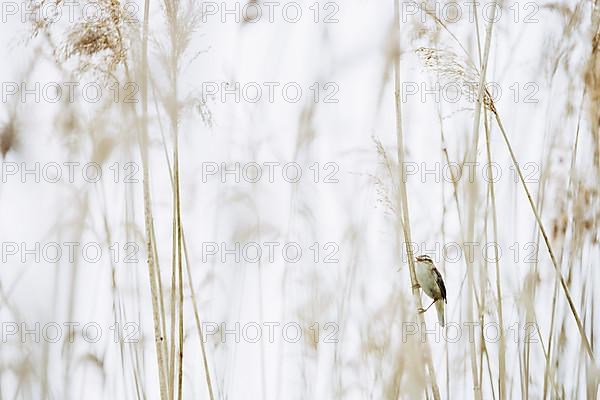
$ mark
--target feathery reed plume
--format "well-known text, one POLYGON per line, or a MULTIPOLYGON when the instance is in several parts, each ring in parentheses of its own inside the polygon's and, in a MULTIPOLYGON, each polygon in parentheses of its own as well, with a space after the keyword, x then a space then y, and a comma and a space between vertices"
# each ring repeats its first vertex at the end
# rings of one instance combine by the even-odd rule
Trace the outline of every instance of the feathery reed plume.
MULTIPOLYGON (((415 51, 428 71, 435 73, 437 78, 444 84, 450 84, 454 87, 471 102, 477 101, 477 95, 479 91, 480 72, 467 60, 463 59, 453 52, 448 50, 443 50, 426 47, 419 47, 415 51)), ((483 102, 487 109, 493 112, 496 112, 492 96, 486 87, 483 96, 483 102)))
POLYGON ((128 38, 124 33, 133 21, 118 0, 98 0, 97 4, 101 11, 100 15, 95 18, 78 22, 70 30, 63 48, 63 56, 65 60, 75 57, 79 57, 79 71, 85 72, 98 67, 108 73, 112 73, 118 65, 125 63, 130 45, 128 38))
POLYGON ((372 178, 375 184, 377 198, 377 202, 383 207, 385 211, 393 215, 397 213, 397 211, 393 200, 397 194, 397 185, 395 182, 394 172, 397 169, 396 164, 392 159, 390 159, 383 145, 379 139, 373 136, 373 139, 381 167, 385 169, 386 172, 384 177, 381 177, 377 174, 373 175, 372 178))

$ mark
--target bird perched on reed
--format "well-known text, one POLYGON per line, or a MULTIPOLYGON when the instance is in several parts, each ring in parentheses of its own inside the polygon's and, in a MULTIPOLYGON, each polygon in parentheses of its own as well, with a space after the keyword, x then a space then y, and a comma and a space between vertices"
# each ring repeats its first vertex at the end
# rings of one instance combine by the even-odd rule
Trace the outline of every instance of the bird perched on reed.
POLYGON ((416 257, 416 275, 418 283, 423 290, 434 301, 425 309, 419 309, 419 312, 423 313, 429 309, 435 303, 438 316, 438 319, 442 327, 445 325, 444 310, 444 304, 447 303, 446 296, 446 288, 442 276, 435 266, 431 258, 427 255, 421 255, 416 257))

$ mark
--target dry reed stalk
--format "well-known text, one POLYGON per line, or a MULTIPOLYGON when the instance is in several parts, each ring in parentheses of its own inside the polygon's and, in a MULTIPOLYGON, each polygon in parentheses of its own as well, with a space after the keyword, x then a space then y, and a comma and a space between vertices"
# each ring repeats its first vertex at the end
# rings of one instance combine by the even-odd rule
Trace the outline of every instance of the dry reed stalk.
MULTIPOLYGON (((186 266, 186 272, 188 279, 188 285, 190 290, 194 316, 195 321, 200 341, 203 363, 205 374, 204 373, 210 400, 214 400, 214 396, 212 380, 210 374, 209 364, 204 341, 204 336, 199 315, 196 293, 193 284, 193 280, 191 270, 191 264, 187 248, 187 242, 185 236, 185 230, 182 223, 181 225, 181 237, 186 266)), ((161 142, 169 175, 171 190, 175 190, 174 175, 172 165, 168 151, 165 137, 160 119, 160 115, 157 102, 155 102, 156 111, 159 116, 159 122, 161 134, 161 142)), ((164 307, 161 302, 162 310, 164 315, 164 307)), ((154 92, 155 98, 156 100, 156 92, 154 92)))
MULTIPOLYGON (((146 240, 146 247, 148 259, 149 279, 150 283, 154 325, 155 342, 156 346, 159 381, 161 400, 167 400, 167 394, 166 374, 164 369, 165 361, 165 357, 163 353, 163 344, 166 340, 161 328, 161 315, 159 303, 159 293, 157 280, 161 280, 157 273, 156 264, 155 241, 153 231, 153 224, 152 210, 149 185, 149 174, 147 156, 147 147, 140 145, 140 150, 142 154, 143 185, 146 240)), ((144 140, 140 139, 141 144, 147 142, 144 140)))
POLYGON ((205 378, 210 400, 214 400, 214 396, 207 355, 206 352, 204 340, 204 336, 200 320, 195 291, 193 285, 191 270, 191 266, 188 253, 184 232, 182 226, 182 240, 186 263, 186 267, 188 279, 188 283, 190 290, 196 327, 199 335, 201 348, 203 365, 205 373, 205 378))
POLYGON ((177 140, 176 144, 175 161, 175 174, 177 206, 177 255, 179 298, 179 333, 179 350, 178 357, 179 355, 178 386, 178 399, 182 400, 183 380, 183 366, 184 344, 184 316, 183 312, 184 298, 183 268, 182 263, 182 235, 181 212, 180 190, 179 179, 179 146, 177 140))
POLYGON ((155 346, 159 379, 160 400, 166 400, 168 396, 166 361, 166 343, 165 314, 162 306, 162 281, 158 264, 158 254, 154 228, 149 181, 149 174, 148 151, 149 143, 148 120, 148 44, 149 22, 149 0, 144 0, 144 13, 142 41, 141 68, 141 99, 142 115, 138 137, 142 163, 142 174, 145 230, 146 234, 146 248, 148 260, 148 266, 154 327, 155 346))
POLYGON ((530 193, 517 160, 498 113, 494 112, 495 118, 503 137, 505 144, 506 144, 514 166, 527 197, 538 226, 543 237, 553 265, 560 281, 560 283, 577 326, 583 344, 590 359, 595 363, 595 358, 590 344, 583 327, 582 323, 563 276, 561 272, 545 229, 530 193))
MULTIPOLYGON (((408 205, 408 200, 404 167, 405 165, 404 155, 405 153, 404 148, 402 124, 401 89, 400 60, 400 51, 399 40, 401 31, 400 26, 399 0, 394 0, 395 22, 395 28, 394 32, 398 41, 394 51, 394 76, 395 96, 397 152, 399 167, 399 196, 397 196, 398 208, 398 212, 403 211, 397 217, 398 224, 401 225, 404 235, 404 242, 407 253, 411 282, 412 292, 416 307, 416 313, 421 327, 424 326, 424 316, 417 311, 422 308, 422 304, 419 290, 417 286, 416 272, 413 252, 412 254, 410 224, 408 205)), ((432 361, 431 354, 431 350, 427 341, 422 344, 425 362, 429 375, 432 393, 435 400, 440 400, 440 394, 435 371, 432 361)))
POLYGON ((170 123, 170 128, 173 139, 173 212, 171 293, 170 314, 171 345, 169 357, 169 398, 173 400, 177 390, 177 398, 181 400, 183 386, 184 325, 183 311, 184 287, 183 280, 181 211, 179 169, 179 127, 178 80, 180 60, 186 45, 181 43, 182 35, 190 32, 184 32, 184 27, 180 26, 179 16, 181 11, 179 8, 180 4, 178 0, 165 0, 163 4, 168 31, 168 36, 170 43, 170 51, 167 57, 167 73, 170 92, 166 108, 170 123), (175 331, 177 325, 177 336, 175 331))
MULTIPOLYGON (((552 358, 552 349, 554 333, 555 320, 557 297, 560 281, 555 274, 555 282, 553 292, 552 306, 550 326, 548 336, 548 343, 546 352, 548 355, 546 362, 544 373, 543 400, 547 398, 548 388, 548 383, 553 373, 551 362, 552 358)), ((573 186, 573 181, 575 177, 575 167, 576 163, 582 114, 584 102, 586 95, 586 88, 584 88, 581 98, 575 135, 571 157, 569 177, 567 187, 567 193, 571 193, 571 208, 577 199, 577 194, 573 186)), ((565 250, 563 245, 561 252, 559 265, 562 265, 563 255, 565 250)), ((574 224, 571 224, 571 234, 573 238, 575 228, 574 224)), ((558 395, 556 386, 553 381, 553 387, 555 391, 555 396, 559 396, 558 395)))
MULTIPOLYGON (((482 57, 478 84, 477 89, 477 100, 475 104, 475 112, 473 120, 472 139, 472 143, 467 156, 467 161, 475 164, 477 157, 477 146, 479 138, 479 133, 481 109, 485 99, 485 80, 492 35, 492 30, 495 18, 496 6, 496 1, 494 0, 492 9, 492 13, 487 26, 485 44, 482 57)), ((469 199, 473 202, 471 207, 468 208, 467 225, 467 242, 473 242, 474 237, 475 215, 475 208, 477 192, 476 180, 470 180, 468 187, 469 199)), ((474 287, 473 270, 474 266, 470 257, 467 257, 467 267, 468 285, 470 289, 468 291, 468 300, 467 317, 469 321, 473 321, 473 293, 474 287)), ((474 395, 476 399, 481 399, 482 395, 481 390, 481 382, 478 382, 477 375, 477 362, 475 358, 475 344, 472 340, 470 344, 471 362, 471 370, 472 374, 474 395)), ((479 38, 479 32, 477 29, 477 35, 479 38)))
MULTIPOLYGON (((504 400, 506 397, 506 384, 505 379, 506 369, 505 360, 506 346, 504 334, 504 322, 502 304, 502 289, 500 269, 500 258, 497 244, 494 248, 494 261, 496 277, 497 309, 499 324, 499 352, 498 357, 499 363, 498 367, 499 373, 498 381, 499 399, 504 400)), ((492 211, 492 219, 493 243, 498 243, 497 215, 495 189, 494 182, 491 171, 488 167, 488 182, 492 211)), ((484 125, 486 136, 486 152, 488 165, 492 165, 491 147, 490 140, 490 130, 487 113, 487 109, 484 109, 484 125)))

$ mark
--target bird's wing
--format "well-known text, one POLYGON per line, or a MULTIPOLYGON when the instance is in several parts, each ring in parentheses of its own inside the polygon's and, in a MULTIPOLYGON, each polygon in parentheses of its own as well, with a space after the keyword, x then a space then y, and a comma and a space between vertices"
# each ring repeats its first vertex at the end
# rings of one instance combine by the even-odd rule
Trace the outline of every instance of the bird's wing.
POLYGON ((433 268, 433 270, 436 276, 436 282, 440 289, 442 297, 446 303, 446 290, 444 282, 441 275, 437 269, 438 268, 433 268))

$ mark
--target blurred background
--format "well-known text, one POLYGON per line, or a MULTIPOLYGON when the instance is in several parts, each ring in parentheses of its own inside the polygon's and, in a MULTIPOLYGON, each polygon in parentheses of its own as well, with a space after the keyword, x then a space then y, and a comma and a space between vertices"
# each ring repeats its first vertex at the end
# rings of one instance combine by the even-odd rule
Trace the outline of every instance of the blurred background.
POLYGON ((0 271, 0 398, 45 399, 100 398, 203 399, 594 398, 598 395, 598 260, 600 113, 599 3, 592 1, 469 2, 319 1, 268 2, 120 1, 2 0, 0 140, 0 236, 2 264, 0 271), (440 327, 433 309, 419 317, 410 276, 409 253, 431 255, 447 287, 446 328, 440 327), (487 82, 483 108, 477 106, 483 65, 487 82), (408 221, 403 215, 401 188, 405 187, 408 221))

